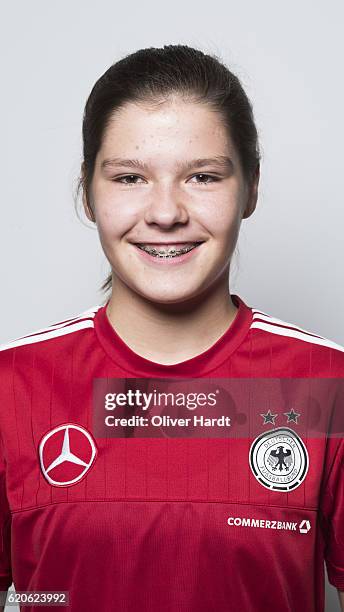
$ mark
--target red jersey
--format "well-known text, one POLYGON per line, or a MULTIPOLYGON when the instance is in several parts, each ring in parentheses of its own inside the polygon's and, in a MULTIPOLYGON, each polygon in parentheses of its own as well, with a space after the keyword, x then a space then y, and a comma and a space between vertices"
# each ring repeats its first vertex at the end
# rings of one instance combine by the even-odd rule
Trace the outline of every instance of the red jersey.
MULTIPOLYGON (((239 296, 231 295, 239 310, 229 328, 210 348, 194 358, 172 365, 162 365, 143 358, 128 347, 112 327, 103 304, 0 346, 0 590, 6 590, 13 581, 17 591, 68 591, 68 610, 75 612, 90 610, 137 612, 235 612, 239 610, 261 612, 278 607, 279 612, 324 612, 324 560, 330 584, 344 591, 344 436, 330 435, 326 428, 316 436, 308 435, 318 417, 330 425, 340 421, 344 408, 339 400, 344 369, 344 348, 327 339, 249 306, 239 296), (233 413, 246 435, 227 438, 135 437, 135 426, 131 437, 97 438, 92 431, 92 388, 94 379, 171 378, 236 380, 245 392, 249 379, 278 380, 278 390, 262 401, 251 397, 252 421, 240 421, 240 415, 233 413), (299 395, 298 381, 308 381, 307 397, 299 395), (326 387, 320 402, 315 389, 320 378, 326 387)), ((31 605, 24 610, 47 610, 51 607, 31 605)))

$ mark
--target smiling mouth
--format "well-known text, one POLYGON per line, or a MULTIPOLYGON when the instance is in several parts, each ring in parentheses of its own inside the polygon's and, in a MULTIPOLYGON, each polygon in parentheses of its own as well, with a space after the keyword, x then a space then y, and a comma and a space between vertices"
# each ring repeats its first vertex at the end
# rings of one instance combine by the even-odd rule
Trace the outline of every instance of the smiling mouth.
POLYGON ((166 244, 164 245, 148 246, 139 242, 134 245, 153 257, 160 258, 175 258, 187 253, 196 248, 204 242, 199 242, 187 243, 183 243, 185 246, 178 248, 176 243, 170 246, 166 244))

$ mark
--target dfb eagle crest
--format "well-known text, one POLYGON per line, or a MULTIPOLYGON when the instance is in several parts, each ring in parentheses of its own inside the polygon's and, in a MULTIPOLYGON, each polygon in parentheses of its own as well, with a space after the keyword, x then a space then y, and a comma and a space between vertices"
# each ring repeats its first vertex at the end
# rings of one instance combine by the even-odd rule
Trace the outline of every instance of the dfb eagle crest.
POLYGON ((261 434, 252 442, 249 453, 249 461, 252 472, 260 484, 269 489, 284 492, 288 492, 294 489, 300 485, 304 479, 308 471, 309 465, 309 458, 306 446, 299 435, 293 429, 286 427, 282 427, 267 431, 261 434))

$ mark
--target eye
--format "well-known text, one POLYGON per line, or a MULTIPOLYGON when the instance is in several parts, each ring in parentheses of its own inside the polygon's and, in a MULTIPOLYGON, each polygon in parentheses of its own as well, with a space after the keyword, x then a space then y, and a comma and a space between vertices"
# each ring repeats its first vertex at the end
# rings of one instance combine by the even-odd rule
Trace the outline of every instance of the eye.
POLYGON ((202 179, 208 179, 206 180, 196 181, 200 184, 205 184, 205 185, 212 182, 216 182, 220 180, 222 180, 218 177, 203 173, 200 173, 195 175, 191 178, 200 177, 202 177, 202 179))
POLYGON ((132 175, 127 175, 113 179, 114 182, 117 182, 128 185, 132 184, 136 184, 137 181, 134 179, 139 179, 140 178, 138 175, 130 174, 132 175), (135 180, 126 181, 124 180, 127 179, 133 179, 135 180))
MULTIPOLYGON (((142 178, 137 175, 132 174, 130 175, 126 175, 112 179, 114 182, 118 182, 122 184, 128 185, 132 185, 137 183, 137 179, 142 178)), ((220 178, 215 176, 203 173, 198 173, 191 178, 199 177, 202 179, 196 183, 200 184, 208 184, 213 182, 217 182, 221 180, 220 178)))

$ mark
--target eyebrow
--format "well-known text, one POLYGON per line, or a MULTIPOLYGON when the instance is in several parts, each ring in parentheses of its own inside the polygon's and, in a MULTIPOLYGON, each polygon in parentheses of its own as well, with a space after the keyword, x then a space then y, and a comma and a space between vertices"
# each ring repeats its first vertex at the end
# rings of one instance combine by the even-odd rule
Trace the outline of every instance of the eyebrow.
MULTIPOLYGON (((210 158, 199 158, 184 162, 177 162, 177 167, 188 170, 193 167, 202 167, 210 165, 216 165, 224 169, 228 169, 232 170, 234 166, 232 159, 227 156, 220 155, 210 158)), ((141 169, 147 172, 148 168, 148 164, 138 159, 111 158, 102 160, 101 167, 102 169, 108 167, 124 166, 141 169)))

